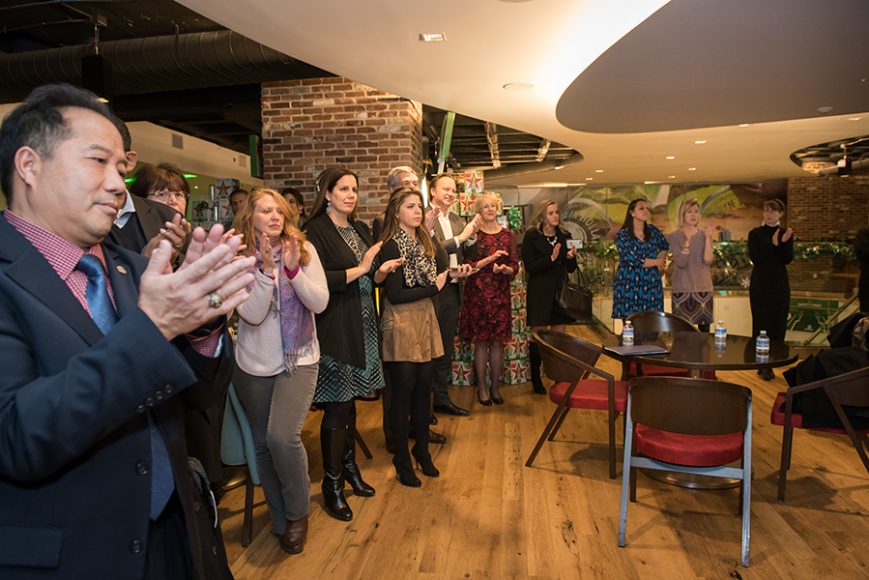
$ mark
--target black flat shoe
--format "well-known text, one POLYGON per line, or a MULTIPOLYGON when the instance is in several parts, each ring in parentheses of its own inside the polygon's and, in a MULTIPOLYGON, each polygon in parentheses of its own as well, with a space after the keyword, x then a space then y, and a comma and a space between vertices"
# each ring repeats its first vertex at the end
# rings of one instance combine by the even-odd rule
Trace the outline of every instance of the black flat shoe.
POLYGON ((505 402, 504 401, 503 397, 499 395, 497 396, 493 394, 490 394, 492 402, 497 405, 501 405, 505 402))
POLYGON ((429 443, 434 444, 442 445, 447 442, 447 438, 443 435, 430 430, 429 433, 429 443))
POLYGON ((450 401, 448 404, 442 405, 433 405, 433 411, 437 413, 448 415, 457 416, 468 416, 470 412, 466 409, 459 407, 450 401))
POLYGON ((491 399, 483 400, 478 389, 477 393, 477 397, 478 401, 481 405, 487 406, 491 406, 492 405, 492 401, 491 399))

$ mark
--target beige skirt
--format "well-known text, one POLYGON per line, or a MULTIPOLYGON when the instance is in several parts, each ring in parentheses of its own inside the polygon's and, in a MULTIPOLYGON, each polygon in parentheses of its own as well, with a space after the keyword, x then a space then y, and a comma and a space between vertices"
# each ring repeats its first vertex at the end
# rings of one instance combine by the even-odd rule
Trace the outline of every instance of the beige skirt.
POLYGON ((384 297, 381 324, 383 339, 383 362, 414 362, 423 363, 441 357, 444 353, 439 327, 433 303, 430 298, 402 304, 393 305, 384 297))

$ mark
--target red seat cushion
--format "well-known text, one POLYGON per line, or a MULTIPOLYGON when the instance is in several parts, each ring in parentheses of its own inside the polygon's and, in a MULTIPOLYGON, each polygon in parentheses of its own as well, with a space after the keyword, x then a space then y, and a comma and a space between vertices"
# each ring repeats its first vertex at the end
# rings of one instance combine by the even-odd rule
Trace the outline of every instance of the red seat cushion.
POLYGON ((724 465, 741 459, 743 452, 743 433, 737 433, 722 435, 688 435, 658 430, 641 424, 636 424, 634 431, 634 444, 637 452, 657 460, 680 465, 702 467, 724 465))
MULTIPOLYGON (((784 417, 785 419, 784 405, 786 401, 786 394, 780 391, 777 395, 772 407, 771 414, 771 423, 775 425, 784 426, 784 417)), ((792 422, 792 427, 798 429, 804 429, 822 432, 841 434, 847 434, 845 430, 831 427, 803 427, 802 422, 803 418, 801 414, 795 412, 791 414, 792 422)), ((857 429, 857 433, 869 434, 869 429, 857 429)))
MULTIPOLYGON (((644 364, 641 366, 642 374, 638 374, 637 369, 637 363, 631 363, 629 371, 632 377, 643 376, 668 376, 687 377, 691 375, 688 369, 676 367, 670 367, 662 365, 644 364)), ((705 379, 716 379, 714 370, 704 370, 702 374, 705 379)))
MULTIPOLYGON (((608 410, 608 386, 606 381, 595 379, 584 379, 579 381, 578 385, 571 394, 567 406, 574 408, 580 408, 602 410, 608 410)), ((615 410, 623 413, 626 407, 628 381, 615 381, 614 385, 615 397, 615 410)), ((570 385, 566 382, 557 382, 549 390, 550 401, 557 404, 561 402, 570 385)))

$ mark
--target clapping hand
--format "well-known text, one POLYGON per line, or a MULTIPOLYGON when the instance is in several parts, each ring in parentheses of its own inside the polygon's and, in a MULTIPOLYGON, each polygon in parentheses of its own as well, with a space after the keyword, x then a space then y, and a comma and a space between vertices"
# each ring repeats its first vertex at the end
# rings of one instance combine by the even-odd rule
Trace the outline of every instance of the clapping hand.
POLYGON ((425 215, 425 227, 427 232, 433 231, 438 219, 441 214, 441 210, 438 206, 434 206, 428 210, 425 215))
POLYGON ((402 266, 405 261, 404 257, 401 257, 390 260, 384 261, 378 269, 378 272, 385 276, 393 272, 401 266, 402 266))
POLYGON ((201 228, 196 228, 192 233, 191 240, 184 262, 178 270, 173 273, 170 260, 173 254, 170 242, 162 240, 154 249, 140 281, 138 306, 168 340, 192 331, 218 316, 226 315, 248 298, 246 287, 253 282, 254 256, 235 259, 242 240, 237 235, 224 242, 222 225, 217 224, 207 233, 201 228))
POLYGON ((467 278, 469 276, 476 270, 468 264, 460 264, 454 269, 449 269, 449 274, 450 278, 457 279, 467 278))
POLYGON ((437 275, 436 282, 437 291, 441 291, 444 287, 446 283, 449 270, 445 270, 437 275))
POLYGON ((262 263, 261 268, 262 273, 268 276, 273 274, 275 267, 275 263, 272 251, 271 242, 268 234, 264 233, 261 236, 259 245, 262 263))
POLYGON ((792 228, 788 227, 785 231, 781 238, 781 242, 786 242, 792 238, 794 232, 792 228))
POLYGON ((176 214, 172 220, 164 223, 164 227, 160 229, 158 234, 151 239, 142 250, 142 254, 146 257, 150 257, 155 248, 158 246, 161 240, 167 240, 171 244, 174 253, 179 252, 192 230, 191 224, 180 214, 176 214))
POLYGON ((464 243, 468 240, 475 235, 479 228, 479 214, 477 214, 465 227, 461 233, 457 237, 460 243, 464 243))
POLYGON ((552 252, 550 257, 552 262, 555 262, 558 258, 562 246, 560 242, 558 242, 554 244, 552 248, 552 252))
POLYGON ((292 271, 298 267, 300 258, 300 246, 297 238, 295 234, 291 234, 287 240, 283 244, 283 253, 282 257, 284 266, 287 270, 292 271))
POLYGON ((381 249, 383 243, 382 241, 374 244, 366 251, 360 263, 360 265, 364 272, 369 272, 375 259, 377 255, 381 249))

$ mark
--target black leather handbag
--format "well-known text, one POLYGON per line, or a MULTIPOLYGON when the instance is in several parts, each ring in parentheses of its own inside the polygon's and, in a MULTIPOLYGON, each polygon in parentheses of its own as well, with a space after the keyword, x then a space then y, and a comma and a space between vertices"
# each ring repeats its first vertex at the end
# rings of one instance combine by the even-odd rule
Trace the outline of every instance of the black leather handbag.
POLYGON ((572 283, 565 277, 556 295, 556 302, 561 309, 569 315, 579 321, 584 321, 591 320, 592 316, 592 292, 588 289, 572 283))

